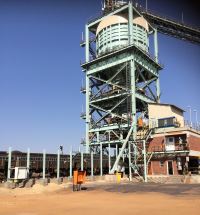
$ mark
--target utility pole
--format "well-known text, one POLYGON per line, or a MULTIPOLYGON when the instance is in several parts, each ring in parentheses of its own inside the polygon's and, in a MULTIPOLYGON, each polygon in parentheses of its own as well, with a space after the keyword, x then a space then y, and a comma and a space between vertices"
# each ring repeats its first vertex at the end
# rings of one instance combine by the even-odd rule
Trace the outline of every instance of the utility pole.
POLYGON ((196 125, 198 128, 198 121, 197 110, 195 109, 193 110, 195 114, 196 125))
POLYGON ((148 10, 148 0, 146 0, 146 13, 148 10))
POLYGON ((190 127, 192 127, 192 111, 191 106, 187 106, 189 109, 189 115, 190 127))

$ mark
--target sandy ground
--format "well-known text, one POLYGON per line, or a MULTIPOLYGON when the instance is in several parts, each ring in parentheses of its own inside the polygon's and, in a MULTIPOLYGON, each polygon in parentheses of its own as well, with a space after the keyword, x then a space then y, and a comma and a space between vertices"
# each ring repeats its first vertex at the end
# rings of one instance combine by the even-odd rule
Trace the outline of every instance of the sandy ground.
POLYGON ((25 188, 10 190, 4 188, 0 188, 0 215, 62 215, 70 214, 77 215, 81 214, 94 215, 105 215, 110 214, 119 215, 117 214, 136 215, 150 214, 159 215, 187 215, 185 214, 196 215, 200 213, 200 185, 168 185, 146 184, 121 184, 89 183, 85 185, 86 189, 79 192, 72 192, 71 186, 64 184, 60 185, 50 184, 46 187, 37 184, 32 188, 25 188))

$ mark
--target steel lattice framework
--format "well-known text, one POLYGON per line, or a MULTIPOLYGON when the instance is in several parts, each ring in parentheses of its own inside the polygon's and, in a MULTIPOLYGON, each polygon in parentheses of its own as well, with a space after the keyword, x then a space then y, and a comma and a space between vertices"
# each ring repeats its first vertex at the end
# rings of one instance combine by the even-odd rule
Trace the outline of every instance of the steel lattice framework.
MULTIPOLYGON (((146 168, 144 168, 148 160, 148 155, 142 152, 147 149, 145 145, 151 133, 149 130, 144 131, 138 138, 137 117, 143 113, 148 114, 148 103, 159 102, 160 93, 159 78, 159 71, 163 68, 158 62, 157 30, 151 27, 151 32, 154 36, 154 44, 155 56, 152 57, 136 45, 133 40, 133 33, 129 34, 129 45, 123 48, 105 55, 96 58, 96 54, 92 47, 95 42, 94 35, 95 29, 98 24, 103 18, 101 18, 89 23, 86 27, 86 31, 85 42, 80 44, 86 48, 86 63, 81 65, 86 75, 86 88, 83 90, 86 95, 86 113, 84 117, 86 121, 86 135, 85 144, 88 151, 99 151, 101 155, 105 152, 110 153, 110 148, 115 148, 117 153, 116 161, 113 166, 109 165, 111 173, 115 171, 120 160, 123 154, 128 159, 130 176, 133 168, 135 173, 145 175, 146 168)), ((107 16, 121 13, 125 13, 129 18, 129 32, 133 32, 131 29, 133 27, 132 20, 135 15, 143 16, 133 7, 132 2, 106 15, 107 16)))
MULTIPOLYGON (((142 175, 145 181, 147 181, 147 165, 153 155, 145 150, 147 145, 153 131, 149 128, 142 131, 139 130, 137 121, 141 114, 145 114, 148 118, 148 103, 159 103, 160 95, 159 72, 162 68, 158 60, 158 47, 157 32, 163 33, 177 38, 199 44, 200 42, 200 30, 173 21, 142 10, 132 3, 125 4, 114 7, 110 5, 112 1, 108 1, 108 6, 103 15, 91 21, 86 24, 85 31, 85 41, 81 41, 81 46, 85 48, 86 62, 81 65, 86 76, 86 86, 80 90, 86 95, 86 113, 81 115, 86 121, 86 137, 84 143, 87 152, 93 153, 93 151, 99 152, 101 161, 103 153, 108 153, 109 157, 111 148, 116 148, 116 160, 112 167, 109 159, 109 172, 112 173, 116 170, 121 158, 125 156, 129 164, 129 177, 132 178, 132 170, 135 174, 142 175), (129 42, 127 46, 98 57, 95 50, 96 37, 95 33, 100 22, 106 17, 119 14, 128 17, 128 22, 129 42), (148 22, 150 28, 149 35, 152 34, 154 38, 154 57, 150 56, 149 53, 141 49, 133 40, 133 17, 145 17, 148 22)), ((101 167, 101 175, 103 174, 101 167)))

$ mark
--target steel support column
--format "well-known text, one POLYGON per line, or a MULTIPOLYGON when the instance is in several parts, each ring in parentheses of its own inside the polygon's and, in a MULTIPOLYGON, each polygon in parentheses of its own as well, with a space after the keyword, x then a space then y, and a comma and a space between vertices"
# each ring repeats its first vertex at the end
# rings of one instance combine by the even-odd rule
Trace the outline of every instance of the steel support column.
POLYGON ((27 154, 27 176, 29 179, 29 175, 30 163, 30 149, 28 147, 27 154))
MULTIPOLYGON (((87 72, 86 73, 86 135, 85 139, 86 143, 86 153, 89 153, 89 127, 90 115, 89 111, 90 113, 89 101, 90 91, 90 87, 89 78, 87 72)), ((85 47, 85 58, 86 62, 89 62, 90 58, 89 51, 89 29, 87 25, 86 24, 85 31, 85 42, 86 40, 85 47)))
POLYGON ((133 44, 134 40, 133 42, 133 7, 131 2, 129 2, 128 13, 128 23, 129 37, 129 45, 133 44))
POLYGON ((134 126, 133 131, 133 140, 137 139, 136 138, 137 128, 136 124, 137 126, 136 110, 136 95, 135 90, 136 92, 135 79, 135 64, 134 60, 132 60, 130 61, 131 77, 131 108, 132 122, 132 126, 134 126))
POLYGON ((9 180, 11 175, 10 172, 11 174, 11 167, 12 153, 12 149, 13 148, 9 147, 8 154, 8 165, 7 176, 7 180, 9 180))
POLYGON ((157 33, 157 29, 154 29, 154 54, 156 63, 158 63, 158 40, 157 33))

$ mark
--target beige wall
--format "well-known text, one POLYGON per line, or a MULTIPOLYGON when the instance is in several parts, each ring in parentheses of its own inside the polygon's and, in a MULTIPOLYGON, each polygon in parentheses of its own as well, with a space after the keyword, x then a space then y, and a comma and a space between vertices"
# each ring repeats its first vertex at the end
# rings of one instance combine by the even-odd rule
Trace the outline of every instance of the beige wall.
POLYGON ((184 120, 183 113, 180 111, 171 106, 149 104, 148 107, 149 115, 149 119, 151 122, 151 119, 156 119, 156 120, 160 118, 175 117, 176 117, 177 121, 180 123, 180 127, 184 127, 184 120))

